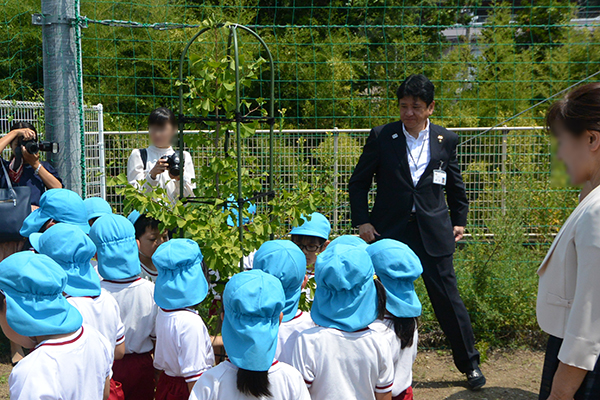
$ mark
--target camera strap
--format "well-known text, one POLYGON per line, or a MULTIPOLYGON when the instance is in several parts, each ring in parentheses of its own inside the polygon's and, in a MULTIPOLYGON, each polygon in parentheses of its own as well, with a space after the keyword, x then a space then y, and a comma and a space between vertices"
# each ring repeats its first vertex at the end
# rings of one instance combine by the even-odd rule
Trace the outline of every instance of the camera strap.
POLYGON ((139 149, 140 155, 143 165, 143 170, 146 170, 147 161, 148 157, 147 149, 145 148, 141 149, 139 149))

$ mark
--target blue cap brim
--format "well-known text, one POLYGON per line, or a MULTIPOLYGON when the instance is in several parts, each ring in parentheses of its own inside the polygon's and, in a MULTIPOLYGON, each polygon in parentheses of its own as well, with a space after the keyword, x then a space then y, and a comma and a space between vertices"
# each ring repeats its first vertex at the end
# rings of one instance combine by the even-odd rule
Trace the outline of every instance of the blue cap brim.
POLYGON ((359 291, 331 291, 317 284, 313 304, 311 310, 311 317, 316 324, 324 327, 337 329, 348 332, 353 332, 365 328, 377 318, 377 292, 373 278, 363 285, 359 291))
POLYGON ((7 307, 6 315, 9 326, 17 333, 24 336, 37 336, 67 334, 75 331, 81 327, 83 322, 82 317, 78 310, 74 307, 61 295, 35 298, 31 297, 27 298, 22 297, 17 294, 13 296, 5 292, 7 307))
POLYGON ((167 310, 171 310, 194 306, 202 302, 206 297, 208 293, 208 284, 204 276, 200 259, 197 263, 185 270, 176 270, 160 269, 155 282, 154 298, 157 305, 162 308, 167 310))
POLYGON ((305 228, 301 225, 292 229, 290 233, 291 235, 310 236, 318 237, 323 239, 328 240, 328 236, 325 236, 322 232, 318 232, 318 231, 305 228))
POLYGON ((39 253, 40 245, 40 239, 43 233, 35 232, 30 235, 29 236, 29 241, 32 247, 39 253))
POLYGON ((414 288, 411 290, 407 290, 402 293, 400 298, 395 294, 399 291, 397 290, 393 293, 386 289, 386 309, 393 315, 400 318, 415 318, 420 316, 422 312, 422 306, 417 294, 415 293, 414 288))
POLYGON ((69 295, 75 297, 90 296, 92 297, 99 296, 101 292, 100 280, 98 275, 89 262, 81 264, 73 264, 72 269, 66 270, 68 278, 64 291, 69 295))
POLYGON ((279 327, 279 318, 274 318, 269 320, 250 318, 245 318, 237 315, 232 318, 228 318, 226 313, 222 328, 222 334, 225 349, 230 360, 234 365, 240 368, 252 371, 268 371, 274 360, 277 347, 277 338, 279 327))
MULTIPOLYGON (((24 221, 20 231, 21 236, 28 238, 34 233, 39 232, 45 223, 52 218, 43 214, 42 213, 40 207, 31 213, 24 221)), ((89 234, 90 230, 90 225, 86 222, 81 224, 70 224, 78 227, 84 231, 84 233, 89 234)))

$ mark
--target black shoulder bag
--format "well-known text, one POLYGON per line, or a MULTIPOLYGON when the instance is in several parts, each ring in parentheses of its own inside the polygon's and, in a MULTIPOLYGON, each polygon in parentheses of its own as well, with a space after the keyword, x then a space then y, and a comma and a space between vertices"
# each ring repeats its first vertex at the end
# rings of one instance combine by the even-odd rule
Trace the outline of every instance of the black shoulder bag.
POLYGON ((0 189, 0 242, 15 241, 23 239, 19 232, 25 219, 31 212, 31 188, 27 186, 19 186, 13 187, 10 177, 2 160, 0 160, 7 185, 7 189, 0 189))

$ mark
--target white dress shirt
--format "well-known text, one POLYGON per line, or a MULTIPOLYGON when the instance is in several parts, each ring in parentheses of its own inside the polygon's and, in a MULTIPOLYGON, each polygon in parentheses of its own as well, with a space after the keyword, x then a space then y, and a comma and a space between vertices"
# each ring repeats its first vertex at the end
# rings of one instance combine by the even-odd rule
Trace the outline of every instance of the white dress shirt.
POLYGON ((430 161, 429 133, 430 129, 429 120, 427 120, 427 124, 424 130, 420 131, 417 138, 413 137, 405 128, 404 123, 402 126, 403 132, 406 138, 407 146, 407 154, 410 171, 414 186, 416 186, 430 161))
MULTIPOLYGON (((430 161, 430 145, 429 147, 430 126, 429 119, 424 130, 420 131, 417 138, 414 137, 408 132, 403 123, 402 126, 403 132, 406 138, 407 146, 407 154, 410 171, 414 186, 416 186, 430 161)), ((413 205, 412 212, 416 211, 415 205, 413 205)))

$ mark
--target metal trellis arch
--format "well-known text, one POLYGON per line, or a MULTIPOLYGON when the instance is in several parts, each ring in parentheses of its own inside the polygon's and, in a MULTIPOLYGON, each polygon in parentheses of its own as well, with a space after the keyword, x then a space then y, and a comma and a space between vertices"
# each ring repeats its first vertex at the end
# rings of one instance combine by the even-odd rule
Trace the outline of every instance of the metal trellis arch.
MULTIPOLYGON (((238 24, 220 23, 214 26, 203 28, 193 36, 185 46, 181 55, 179 67, 179 82, 184 82, 183 72, 186 57, 192 44, 202 35, 206 32, 215 29, 225 28, 229 29, 227 52, 229 56, 233 45, 233 54, 235 69, 235 89, 236 97, 235 118, 230 120, 217 117, 209 117, 187 116, 183 114, 184 106, 184 94, 183 85, 179 85, 179 128, 178 143, 180 160, 184 160, 184 131, 186 123, 209 121, 235 122, 236 126, 237 188, 238 227, 240 246, 243 252, 243 242, 244 228, 242 222, 243 205, 251 199, 243 199, 242 166, 241 147, 242 143, 241 136, 241 123, 252 121, 265 122, 269 124, 269 156, 268 179, 268 192, 252 197, 255 199, 273 194, 273 155, 275 108, 275 71, 273 57, 265 41, 255 32, 246 26, 238 24), (239 71, 240 66, 239 57, 238 28, 246 32, 256 38, 267 54, 270 71, 270 89, 268 115, 264 117, 241 116, 240 76, 239 71)), ((184 192, 184 179, 180 179, 180 199, 184 192)), ((181 166, 181 176, 183 176, 184 161, 181 166)))

